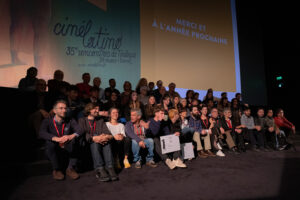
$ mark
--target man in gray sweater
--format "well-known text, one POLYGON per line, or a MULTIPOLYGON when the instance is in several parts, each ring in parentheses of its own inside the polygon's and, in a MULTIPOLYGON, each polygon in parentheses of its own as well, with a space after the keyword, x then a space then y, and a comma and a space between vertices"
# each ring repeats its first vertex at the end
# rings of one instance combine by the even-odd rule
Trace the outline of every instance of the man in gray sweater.
POLYGON ((248 135, 249 135, 252 148, 252 150, 256 151, 265 150, 264 147, 263 137, 260 131, 261 131, 262 127, 260 126, 256 126, 254 120, 254 119, 251 115, 251 111, 249 107, 246 107, 244 111, 244 113, 241 117, 241 124, 245 126, 247 130, 248 135))

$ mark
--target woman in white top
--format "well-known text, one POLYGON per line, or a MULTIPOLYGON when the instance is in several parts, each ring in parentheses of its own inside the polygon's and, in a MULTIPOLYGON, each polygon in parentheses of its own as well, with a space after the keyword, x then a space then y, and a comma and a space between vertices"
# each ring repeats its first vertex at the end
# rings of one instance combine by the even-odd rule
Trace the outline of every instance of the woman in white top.
POLYGON ((123 163, 125 168, 130 168, 130 164, 128 160, 128 156, 130 152, 131 148, 131 142, 130 138, 126 137, 125 132, 125 126, 121 123, 118 122, 119 112, 120 111, 116 108, 111 108, 109 111, 109 115, 110 119, 108 123, 107 121, 106 124, 108 128, 112 134, 114 138, 113 143, 113 150, 120 160, 124 157, 123 163))

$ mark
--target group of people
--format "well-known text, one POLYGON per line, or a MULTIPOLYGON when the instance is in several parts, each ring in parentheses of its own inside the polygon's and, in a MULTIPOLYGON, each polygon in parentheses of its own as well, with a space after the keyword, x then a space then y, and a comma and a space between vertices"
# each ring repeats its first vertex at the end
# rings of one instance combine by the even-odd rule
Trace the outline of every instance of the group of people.
POLYGON ((179 138, 180 143, 192 143, 196 154, 199 159, 210 157, 224 157, 226 153, 240 154, 248 150, 261 151, 281 150, 288 142, 282 142, 281 138, 288 138, 290 133, 295 133, 295 126, 284 117, 283 109, 279 109, 273 117, 273 109, 267 109, 259 108, 255 117, 252 116, 250 106, 241 101, 241 94, 237 93, 235 98, 229 101, 225 92, 221 95, 220 99, 213 96, 213 90, 209 89, 203 100, 199 100, 199 94, 192 90, 188 90, 184 99, 175 91, 176 83, 170 83, 168 92, 160 79, 156 84, 157 90, 154 83, 141 78, 134 91, 130 82, 125 81, 123 86, 124 90, 121 94, 115 87, 117 82, 113 79, 108 80, 110 87, 102 90, 100 77, 93 78, 93 86, 89 85, 90 79, 90 74, 85 72, 82 76, 83 82, 73 85, 63 81, 63 72, 59 70, 55 71, 53 79, 48 81, 48 90, 46 93, 46 80, 36 78, 37 72, 36 68, 29 68, 27 80, 20 80, 20 89, 33 90, 37 100, 37 107, 31 116, 32 123, 39 137, 45 140, 46 153, 53 167, 53 178, 57 180, 64 180, 64 173, 73 179, 79 178, 76 168, 80 152, 84 146, 88 148, 91 155, 96 176, 102 182, 118 180, 116 169, 129 168, 133 165, 137 168, 141 168, 145 161, 146 165, 150 167, 157 167, 157 161, 161 160, 170 169, 188 167, 180 151, 163 154, 161 146, 160 137, 172 134, 179 138))

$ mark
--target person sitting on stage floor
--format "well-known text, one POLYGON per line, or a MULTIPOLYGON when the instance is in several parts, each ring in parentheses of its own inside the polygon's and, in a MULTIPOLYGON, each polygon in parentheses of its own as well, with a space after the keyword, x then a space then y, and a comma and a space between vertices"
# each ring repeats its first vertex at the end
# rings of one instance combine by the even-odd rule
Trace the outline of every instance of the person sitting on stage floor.
POLYGON ((212 129, 214 125, 213 120, 209 117, 208 116, 208 110, 206 105, 203 105, 201 108, 200 122, 201 122, 202 129, 201 133, 204 134, 208 134, 210 138, 211 145, 214 150, 215 151, 217 152, 216 155, 222 157, 226 156, 225 155, 222 151, 222 149, 220 145, 218 145, 218 137, 217 132, 213 131, 212 130, 212 129))
POLYGON ((194 129, 189 127, 189 117, 187 117, 187 108, 181 108, 179 111, 180 118, 179 119, 181 127, 181 132, 184 138, 185 138, 185 142, 192 142, 193 140, 194 129))
POLYGON ((180 158, 180 151, 177 151, 166 154, 162 154, 160 139, 160 136, 163 136, 173 134, 180 137, 180 133, 181 129, 179 120, 177 123, 177 121, 179 117, 178 113, 175 109, 171 109, 169 121, 168 122, 163 120, 165 116, 165 112, 163 108, 161 106, 157 106, 154 110, 154 118, 151 118, 150 121, 149 127, 151 135, 154 137, 155 148, 156 152, 162 160, 170 169, 174 169, 176 167, 186 168, 186 166, 180 158), (175 115, 175 110, 177 113, 177 115, 175 115))
POLYGON ((109 122, 105 122, 108 128, 112 134, 114 138, 112 142, 113 149, 113 153, 116 157, 118 159, 116 159, 119 164, 117 165, 120 165, 120 160, 124 159, 123 160, 123 163, 125 168, 129 168, 131 167, 129 161, 128 162, 128 157, 130 153, 131 147, 131 141, 129 137, 126 137, 125 130, 125 126, 121 123, 118 122, 119 114, 119 110, 116 108, 111 108, 109 111, 109 118, 110 118, 109 122))
MULTIPOLYGON (((180 118, 178 110, 174 109, 170 109, 168 113, 169 113, 169 118, 168 125, 170 132, 170 134, 174 134, 174 135, 179 137, 181 143, 191 142, 192 141, 188 141, 189 137, 187 134, 183 134, 182 131, 181 127, 181 123, 179 119, 180 118)), ((176 167, 184 168, 188 167, 184 164, 181 158, 181 151, 177 151, 179 152, 173 152, 173 162, 174 162, 176 167), (180 156, 177 159, 175 155, 176 154, 180 156)))
POLYGON ((114 181, 119 179, 118 178, 115 172, 113 162, 113 158, 111 146, 111 141, 113 137, 106 125, 103 119, 98 118, 99 114, 99 105, 95 103, 89 103, 84 107, 85 117, 79 119, 79 125, 84 133, 86 140, 90 145, 91 152, 93 160, 94 168, 96 172, 96 177, 99 181, 106 182, 110 180, 114 181), (108 170, 108 175, 107 173, 108 170))
POLYGON ((244 113, 241 118, 241 124, 245 126, 248 134, 249 135, 252 148, 252 150, 256 151, 265 150, 264 147, 263 136, 260 131, 261 131, 261 127, 260 126, 256 126, 254 122, 254 118, 251 115, 251 111, 249 107, 245 107, 244 112, 244 113))
POLYGON ((148 152, 147 156, 146 157, 146 165, 152 167, 157 167, 157 166, 153 159, 154 155, 153 151, 154 147, 153 139, 146 136, 146 133, 149 128, 149 122, 147 123, 141 120, 142 114, 141 110, 139 109, 132 109, 131 112, 131 121, 128 121, 125 126, 125 132, 127 137, 131 138, 132 143, 133 161, 135 164, 135 168, 141 168, 142 164, 141 157, 139 154, 140 153, 140 149, 143 148, 143 149, 147 148, 148 152))
MULTIPOLYGON (((211 124, 213 124, 212 130, 218 138, 222 140, 225 139, 226 142, 229 150, 237 154, 239 154, 235 143, 233 140, 230 130, 226 131, 224 129, 222 126, 222 119, 219 118, 218 108, 213 108, 211 111, 211 119, 210 117, 211 124)), ((221 144, 218 144, 216 145, 220 148, 218 149, 222 149, 222 145, 221 144)), ((228 112, 227 114, 227 120, 231 120, 230 119, 228 116, 228 112)), ((228 109, 227 107, 227 111, 231 111, 228 109)), ((221 143, 220 141, 219 143, 221 143)))
POLYGON ((62 100, 59 100, 54 104, 53 111, 55 113, 54 117, 48 118, 43 121, 40 130, 40 137, 46 141, 46 153, 52 165, 53 169, 53 178, 56 180, 64 180, 64 174, 62 173, 63 167, 63 162, 60 160, 66 161, 64 154, 66 154, 69 159, 68 169, 67 167, 66 174, 74 180, 80 178, 74 168, 77 162, 77 158, 76 149, 78 148, 76 144, 76 138, 83 133, 82 132, 76 121, 73 119, 68 119, 64 116, 66 116, 67 107, 66 102, 62 100))
POLYGON ((196 142, 197 146, 198 156, 201 158, 206 158, 209 156, 216 156, 210 151, 211 149, 211 145, 210 136, 206 131, 202 132, 202 128, 200 118, 200 114, 197 106, 193 106, 191 111, 191 115, 189 121, 189 125, 191 129, 192 127, 194 131, 193 140, 196 142), (204 143, 205 151, 204 151, 201 143, 201 139, 205 140, 204 141, 204 143))
MULTIPOLYGON (((235 144, 238 144, 238 150, 241 151, 245 152, 246 150, 244 138, 244 130, 245 126, 241 125, 236 126, 231 119, 232 118, 232 114, 231 109, 227 108, 225 108, 223 112, 224 115, 222 119, 221 120, 221 127, 220 129, 222 134, 225 134, 227 138, 230 138, 231 135, 235 140, 235 144)), ((233 142, 229 141, 227 143, 230 147, 233 146, 233 142)), ((233 149, 231 148, 232 151, 234 151, 237 149, 233 149)))
POLYGON ((274 118, 276 126, 281 130, 283 130, 287 138, 289 137, 290 133, 291 133, 295 134, 296 132, 295 126, 289 121, 285 118, 283 109, 278 109, 276 113, 276 116, 274 118))
POLYGON ((295 125, 293 125, 290 121, 285 118, 283 108, 282 110, 281 108, 277 110, 274 119, 276 125, 279 129, 280 133, 285 136, 285 143, 287 144, 283 146, 287 146, 286 145, 289 147, 292 146, 293 142, 289 137, 292 134, 290 133, 295 134, 296 132, 295 125))
POLYGON ((264 125, 266 132, 266 139, 267 145, 268 145, 275 150, 279 150, 279 146, 277 146, 277 136, 279 133, 280 132, 278 128, 275 123, 275 121, 273 117, 273 110, 271 109, 267 109, 267 114, 264 119, 264 125))
POLYGON ((265 120, 264 113, 265 113, 263 108, 258 108, 257 112, 257 116, 254 119, 255 126, 257 126, 261 129, 260 130, 256 130, 262 135, 263 142, 263 146, 266 151, 270 151, 271 150, 267 144, 266 132, 265 125, 265 120))

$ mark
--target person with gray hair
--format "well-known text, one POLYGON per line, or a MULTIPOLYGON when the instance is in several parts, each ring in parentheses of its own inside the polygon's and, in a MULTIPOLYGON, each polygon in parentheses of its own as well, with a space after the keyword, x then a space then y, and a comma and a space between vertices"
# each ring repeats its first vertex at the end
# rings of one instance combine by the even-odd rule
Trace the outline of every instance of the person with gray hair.
POLYGON ((131 109, 130 116, 131 120, 126 123, 125 128, 125 132, 128 137, 131 138, 132 142, 133 162, 135 163, 135 167, 137 168, 141 168, 142 164, 141 157, 139 154, 141 148, 143 149, 147 148, 148 152, 148 153, 146 157, 146 165, 152 167, 157 167, 157 166, 153 159, 154 155, 154 143, 152 138, 147 138, 146 133, 148 132, 149 126, 149 122, 147 123, 142 120, 141 121, 142 113, 140 109, 131 109))

